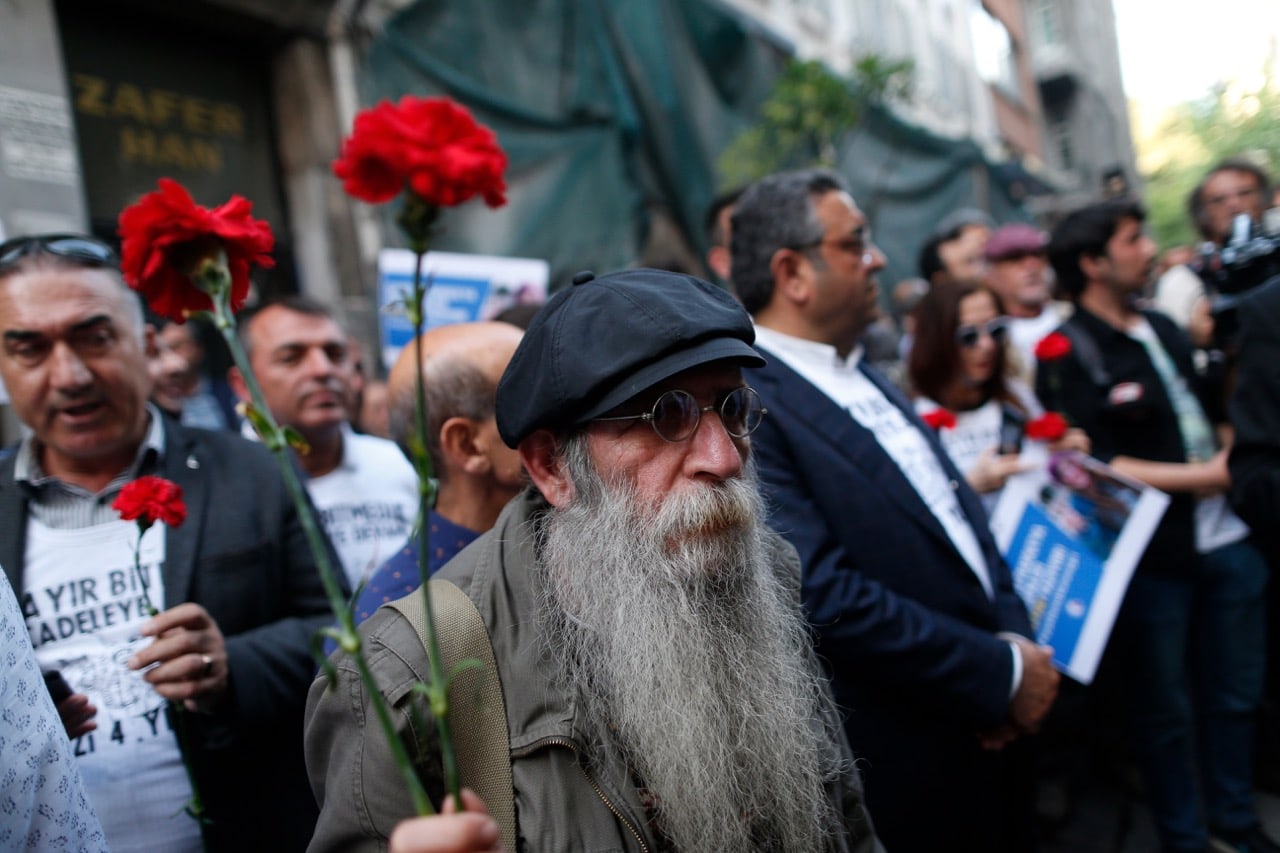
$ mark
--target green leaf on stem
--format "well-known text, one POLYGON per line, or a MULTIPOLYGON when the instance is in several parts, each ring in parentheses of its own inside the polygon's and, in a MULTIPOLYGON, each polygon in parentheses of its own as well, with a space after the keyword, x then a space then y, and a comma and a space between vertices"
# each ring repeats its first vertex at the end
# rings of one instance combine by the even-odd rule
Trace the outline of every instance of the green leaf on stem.
POLYGON ((283 438, 278 435, 278 430, 265 412, 254 403, 243 401, 237 405, 237 410, 250 424, 266 448, 274 453, 285 447, 283 438))
POLYGON ((452 686, 454 679, 461 673, 468 670, 477 669, 483 669, 484 665, 479 659, 469 658, 456 663, 449 673, 447 679, 447 688, 452 686))
POLYGON ((199 796, 193 795, 183 806, 180 811, 185 813, 195 820, 199 825, 211 825, 212 821, 207 817, 207 813, 199 796))
POLYGON ((284 426, 281 429, 285 442, 298 453, 302 455, 309 454, 311 449, 309 444, 297 429, 291 426, 284 426))
POLYGON ((411 688, 412 692, 424 696, 427 700, 433 716, 438 720, 446 718, 448 713, 448 687, 447 682, 443 688, 434 682, 429 683, 417 682, 411 688))
MULTIPOLYGON (((427 720, 422 713, 423 709, 420 704, 414 701, 406 701, 404 704, 404 711, 409 716, 410 723, 415 731, 428 731, 427 720)), ((426 756, 420 755, 415 760, 420 761, 426 756)))
POLYGON ((408 437, 408 444, 413 460, 424 458, 426 451, 426 447, 422 437, 415 432, 408 437))
POLYGON ((324 638, 330 638, 337 642, 341 636, 338 629, 330 627, 322 629, 312 636, 310 640, 311 653, 325 677, 327 686, 331 688, 335 686, 337 681, 337 671, 324 652, 324 638))

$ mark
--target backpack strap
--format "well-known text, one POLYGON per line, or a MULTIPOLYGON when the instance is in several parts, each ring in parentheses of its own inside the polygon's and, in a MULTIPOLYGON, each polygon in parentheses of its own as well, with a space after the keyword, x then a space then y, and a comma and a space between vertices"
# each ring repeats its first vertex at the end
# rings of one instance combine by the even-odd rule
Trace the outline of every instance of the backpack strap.
MULTIPOLYGON (((507 719, 501 685, 489 636, 479 612, 468 596, 455 584, 442 580, 429 580, 431 599, 443 670, 447 675, 461 660, 476 659, 483 665, 460 671, 450 687, 448 716, 462 785, 476 791, 499 826, 503 848, 509 851, 517 851, 514 797, 507 719)), ((411 623, 427 649, 424 601, 420 589, 385 605, 398 611, 411 623)))
POLYGON ((1095 339, 1079 322, 1077 318, 1073 315, 1060 326, 1059 331, 1070 340, 1073 354, 1085 369, 1091 381, 1100 388, 1110 388, 1112 382, 1095 339))

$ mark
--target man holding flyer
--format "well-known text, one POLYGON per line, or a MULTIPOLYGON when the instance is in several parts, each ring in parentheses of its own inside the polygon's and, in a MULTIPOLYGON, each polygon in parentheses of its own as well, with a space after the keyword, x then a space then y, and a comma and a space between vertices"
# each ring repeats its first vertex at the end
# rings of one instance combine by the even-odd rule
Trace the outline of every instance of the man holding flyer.
POLYGON ((1223 496, 1230 482, 1218 437, 1195 393, 1190 341, 1166 316, 1134 306, 1153 270, 1156 244, 1144 233, 1144 210, 1134 201, 1114 200, 1079 209, 1057 225, 1048 247, 1059 285, 1076 303, 1076 312, 1059 330, 1070 344, 1068 353, 1038 370, 1037 393, 1047 407, 1059 410, 1091 436, 1094 454, 1121 474, 1171 494, 1171 501, 1138 566, 1121 609, 1110 647, 1129 690, 1129 714, 1135 746, 1164 850, 1207 850, 1211 836, 1238 849, 1253 851, 1279 849, 1261 832, 1254 806, 1251 748, 1263 680, 1265 562, 1249 540, 1249 530, 1230 509, 1223 496))

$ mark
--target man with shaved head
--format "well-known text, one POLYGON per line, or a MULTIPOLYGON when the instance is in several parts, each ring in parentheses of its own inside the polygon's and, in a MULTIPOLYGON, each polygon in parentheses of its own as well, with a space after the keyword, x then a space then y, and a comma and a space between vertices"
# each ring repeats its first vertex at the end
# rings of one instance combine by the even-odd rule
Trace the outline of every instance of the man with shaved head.
MULTIPOLYGON (((519 454, 505 445, 498 433, 495 417, 496 386, 522 337, 521 329, 504 322, 478 322, 443 326, 429 331, 422 336, 422 360, 427 412, 427 449, 438 486, 435 506, 427 511, 430 534, 429 574, 437 570, 475 538, 492 527, 504 505, 523 487, 519 454)), ((412 534, 405 546, 375 573, 357 601, 355 615, 358 622, 370 616, 380 605, 409 593, 419 584, 417 536, 412 534)), ((388 378, 390 430, 393 438, 409 455, 412 437, 416 432, 416 348, 412 343, 403 350, 388 378)))

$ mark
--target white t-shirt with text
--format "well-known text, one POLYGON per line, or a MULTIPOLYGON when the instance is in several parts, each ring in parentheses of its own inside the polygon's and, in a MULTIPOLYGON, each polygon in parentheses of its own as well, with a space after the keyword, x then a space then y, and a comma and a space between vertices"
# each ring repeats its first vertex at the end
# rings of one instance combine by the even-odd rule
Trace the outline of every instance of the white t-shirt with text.
MULTIPOLYGON (((139 532, 136 523, 119 520, 78 529, 55 529, 28 519, 25 570, 26 588, 20 602, 38 662, 43 671, 59 670, 75 692, 87 694, 96 711, 97 730, 77 738, 71 746, 112 851, 202 851, 198 824, 182 810, 192 794, 175 736, 169 727, 164 700, 142 676, 124 664, 132 655, 154 641, 138 632, 149 618, 133 558, 139 532)), ((155 524, 143 538, 140 561, 151 603, 164 610, 164 583, 159 569, 164 559, 164 524, 155 524)))
POLYGON ((306 480, 306 487, 317 509, 323 526, 339 555, 346 574, 353 589, 399 549, 409 537, 416 519, 419 501, 416 471, 397 445, 389 440, 344 430, 342 463, 332 472, 306 480))

